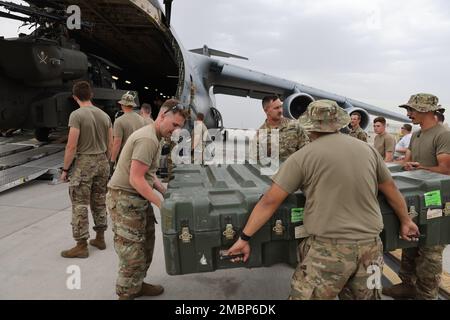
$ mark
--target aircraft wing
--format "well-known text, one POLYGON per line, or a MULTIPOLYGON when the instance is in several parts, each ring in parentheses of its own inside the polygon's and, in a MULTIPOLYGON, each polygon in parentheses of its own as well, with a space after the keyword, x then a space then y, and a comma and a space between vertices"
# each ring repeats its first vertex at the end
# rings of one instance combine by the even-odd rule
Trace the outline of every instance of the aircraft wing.
MULTIPOLYGON (((239 96, 246 96, 258 99, 270 94, 276 94, 289 103, 296 96, 311 97, 315 99, 327 99, 336 101, 342 107, 346 109, 358 111, 358 109, 362 109, 371 114, 376 116, 380 116, 397 121, 410 123, 410 119, 403 115, 375 106, 339 95, 291 81, 252 70, 229 64, 223 62, 218 60, 211 59, 210 69, 209 86, 213 86, 213 92, 216 94, 225 94, 239 96)), ((301 110, 293 110, 292 114, 302 114, 311 100, 303 99, 304 104, 295 106, 301 110)))

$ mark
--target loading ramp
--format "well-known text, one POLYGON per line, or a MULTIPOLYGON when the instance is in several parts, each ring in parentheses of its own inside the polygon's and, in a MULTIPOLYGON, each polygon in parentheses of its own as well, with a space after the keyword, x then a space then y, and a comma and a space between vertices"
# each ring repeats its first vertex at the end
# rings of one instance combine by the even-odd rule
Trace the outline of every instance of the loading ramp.
POLYGON ((59 174, 59 168, 63 166, 65 145, 61 144, 49 144, 41 143, 27 136, 18 136, 10 138, 0 137, 0 193, 32 180, 39 178, 44 178, 52 180, 55 183, 59 174))

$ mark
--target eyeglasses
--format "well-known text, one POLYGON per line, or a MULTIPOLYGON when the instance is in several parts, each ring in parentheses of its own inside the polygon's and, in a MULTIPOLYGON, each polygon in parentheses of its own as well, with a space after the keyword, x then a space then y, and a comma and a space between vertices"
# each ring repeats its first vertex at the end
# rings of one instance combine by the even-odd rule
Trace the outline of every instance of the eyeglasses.
POLYGON ((164 112, 164 114, 167 114, 169 112, 173 112, 173 113, 178 110, 183 110, 187 108, 185 106, 181 104, 178 104, 169 109, 164 112))

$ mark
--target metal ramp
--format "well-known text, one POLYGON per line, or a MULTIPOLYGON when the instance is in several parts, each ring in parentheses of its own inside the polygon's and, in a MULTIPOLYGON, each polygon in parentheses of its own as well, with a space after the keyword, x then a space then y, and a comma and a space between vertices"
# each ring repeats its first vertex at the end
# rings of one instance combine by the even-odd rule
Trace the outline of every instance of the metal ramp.
POLYGON ((58 144, 49 144, 45 145, 27 137, 16 137, 14 138, 0 138, 0 193, 4 191, 32 180, 42 177, 50 178, 55 183, 59 173, 57 169, 63 166, 64 152, 64 145, 58 144))

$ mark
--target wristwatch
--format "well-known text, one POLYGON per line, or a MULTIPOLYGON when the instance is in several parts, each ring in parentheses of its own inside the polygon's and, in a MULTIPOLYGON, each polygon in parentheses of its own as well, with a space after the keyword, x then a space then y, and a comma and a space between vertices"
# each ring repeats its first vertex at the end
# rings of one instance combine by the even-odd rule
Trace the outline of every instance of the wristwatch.
POLYGON ((247 241, 248 242, 251 238, 252 237, 247 235, 243 232, 241 232, 240 237, 243 241, 247 241))

